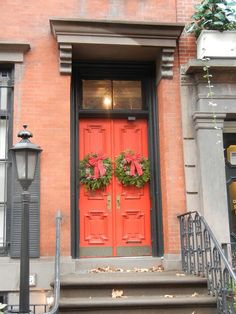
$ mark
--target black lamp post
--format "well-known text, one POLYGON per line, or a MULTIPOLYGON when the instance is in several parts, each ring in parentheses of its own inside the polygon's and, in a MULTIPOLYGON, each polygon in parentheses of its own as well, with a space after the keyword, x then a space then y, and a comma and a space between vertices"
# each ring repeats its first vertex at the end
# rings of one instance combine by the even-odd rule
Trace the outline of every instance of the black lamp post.
POLYGON ((13 160, 14 160, 17 172, 17 177, 23 189, 22 196, 22 203, 21 226, 21 240, 20 263, 20 286, 19 309, 19 313, 30 313, 29 304, 29 210, 30 194, 27 190, 33 181, 35 176, 35 171, 38 159, 39 154, 42 150, 40 147, 30 142, 29 138, 33 136, 32 133, 27 130, 27 125, 23 125, 24 129, 18 133, 18 137, 20 137, 21 141, 15 144, 11 149, 13 153, 13 160))

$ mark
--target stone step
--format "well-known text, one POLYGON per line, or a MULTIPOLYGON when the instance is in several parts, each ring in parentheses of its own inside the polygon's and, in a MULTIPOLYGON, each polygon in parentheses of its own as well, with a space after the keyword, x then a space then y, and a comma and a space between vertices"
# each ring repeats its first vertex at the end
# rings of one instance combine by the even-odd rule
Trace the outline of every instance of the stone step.
POLYGON ((125 270, 136 267, 139 268, 144 268, 157 267, 158 265, 162 265, 166 271, 177 270, 181 270, 181 261, 179 255, 174 255, 168 256, 168 255, 162 258, 158 257, 147 256, 133 257, 121 257, 99 258, 85 258, 79 259, 75 261, 75 272, 86 273, 91 269, 101 267, 106 267, 109 265, 110 267, 121 268, 125 270))
POLYGON ((182 273, 176 272, 158 272, 136 273, 129 273, 124 272, 120 273, 103 273, 73 274, 69 274, 61 277, 61 297, 65 298, 94 297, 110 297, 113 289, 118 290, 123 290, 124 296, 139 296, 150 295, 154 296, 161 295, 180 295, 187 294, 191 295, 196 294, 207 294, 206 279, 199 277, 188 276, 182 273))
POLYGON ((118 314, 131 313, 142 314, 146 313, 153 314, 153 313, 160 314, 192 314, 190 313, 199 314, 216 314, 216 302, 215 298, 208 296, 202 296, 194 297, 187 295, 183 295, 181 296, 176 296, 172 298, 161 296, 153 297, 155 296, 131 297, 127 297, 114 299, 105 297, 75 298, 61 298, 60 302, 59 311, 61 313, 66 313, 74 314, 72 313, 103 314, 111 313, 118 314))

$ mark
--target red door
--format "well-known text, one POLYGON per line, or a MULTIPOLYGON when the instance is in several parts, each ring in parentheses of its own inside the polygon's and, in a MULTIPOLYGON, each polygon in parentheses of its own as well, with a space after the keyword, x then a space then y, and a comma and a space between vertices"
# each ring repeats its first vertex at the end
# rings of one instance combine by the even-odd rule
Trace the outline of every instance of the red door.
MULTIPOLYGON (((80 186, 79 208, 80 218, 80 256, 86 257, 91 256, 128 256, 151 255, 150 206, 149 183, 142 188, 130 187, 125 187, 113 176, 111 184, 104 190, 98 190, 94 192, 86 191, 83 186, 80 186)), ((109 157, 114 161, 117 155, 128 149, 141 154, 145 157, 148 157, 147 134, 147 124, 146 120, 129 121, 122 119, 109 120, 103 119, 82 119, 79 124, 79 160, 83 159, 86 154, 93 153, 103 153, 109 157)))

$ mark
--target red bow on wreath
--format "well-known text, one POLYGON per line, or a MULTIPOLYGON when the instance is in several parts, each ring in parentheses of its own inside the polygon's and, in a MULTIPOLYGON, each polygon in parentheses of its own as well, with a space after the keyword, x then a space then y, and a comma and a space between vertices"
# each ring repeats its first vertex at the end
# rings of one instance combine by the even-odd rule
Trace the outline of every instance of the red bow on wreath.
POLYGON ((131 163, 130 168, 130 176, 134 176, 135 175, 135 171, 137 171, 137 172, 140 177, 143 173, 143 171, 141 167, 140 163, 142 159, 141 155, 137 153, 138 154, 134 154, 128 153, 125 155, 125 159, 127 163, 131 163))
POLYGON ((94 178, 97 179, 102 176, 104 176, 106 172, 106 167, 105 169, 103 162, 101 161, 107 158, 104 155, 100 154, 98 154, 97 157, 90 157, 88 161, 89 164, 93 167, 94 167, 94 178))

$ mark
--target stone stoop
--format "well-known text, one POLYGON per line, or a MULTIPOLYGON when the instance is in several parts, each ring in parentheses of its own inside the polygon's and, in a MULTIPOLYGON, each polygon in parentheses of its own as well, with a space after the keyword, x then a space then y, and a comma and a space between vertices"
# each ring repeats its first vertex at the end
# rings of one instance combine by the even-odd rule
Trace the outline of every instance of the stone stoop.
POLYGON ((216 303, 216 299, 208 295, 207 288, 207 284, 204 278, 188 276, 182 273, 170 271, 150 272, 123 272, 81 273, 75 273, 62 275, 61 280, 61 293, 59 309, 59 313, 69 313, 106 314, 111 313, 118 314, 131 313, 142 314, 146 313, 169 314, 217 314, 216 303))

